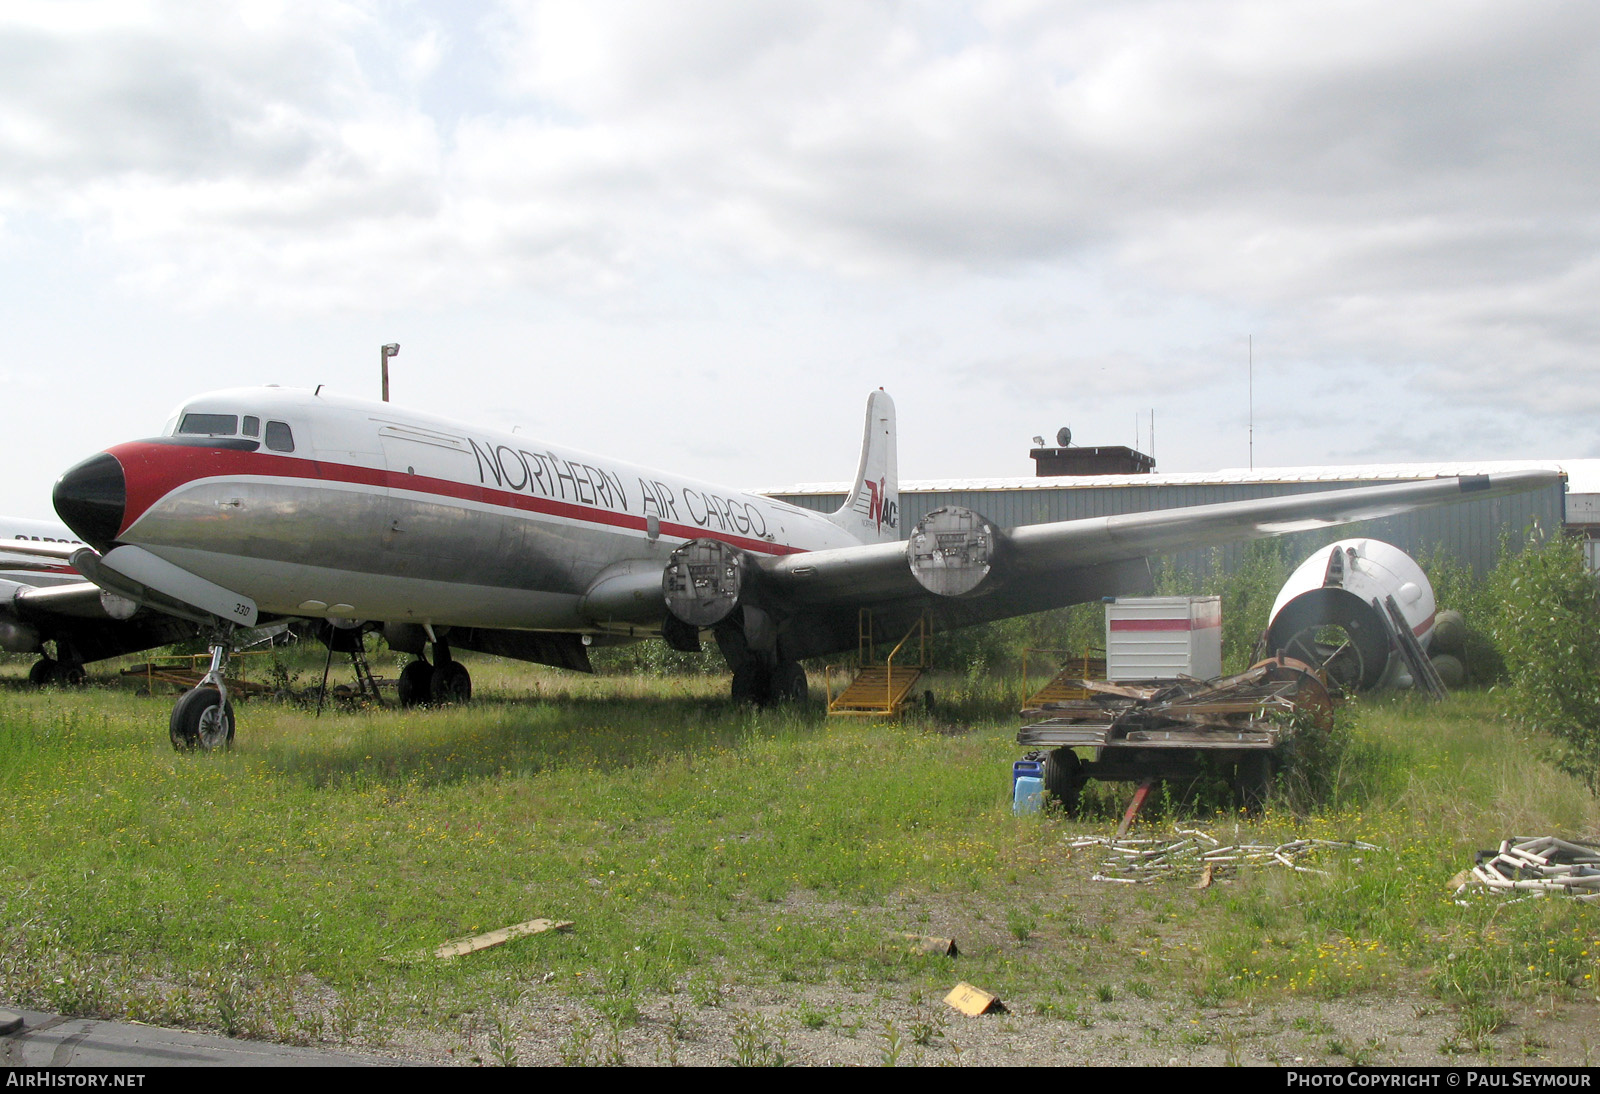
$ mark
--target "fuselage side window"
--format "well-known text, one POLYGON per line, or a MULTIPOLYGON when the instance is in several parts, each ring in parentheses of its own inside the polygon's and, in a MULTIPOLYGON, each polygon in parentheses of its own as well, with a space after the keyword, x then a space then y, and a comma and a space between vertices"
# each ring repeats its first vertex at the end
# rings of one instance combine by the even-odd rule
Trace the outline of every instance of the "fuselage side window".
POLYGON ((242 434, 248 437, 258 437, 260 434, 260 419, 255 416, 244 416, 243 421, 242 434))
POLYGON ((295 447, 291 429, 288 424, 276 421, 267 421, 265 435, 265 446, 270 450, 280 452, 293 452, 295 447))
POLYGON ((177 431, 179 434, 211 436, 236 434, 238 426, 238 416, 230 414, 200 413, 184 413, 177 431))

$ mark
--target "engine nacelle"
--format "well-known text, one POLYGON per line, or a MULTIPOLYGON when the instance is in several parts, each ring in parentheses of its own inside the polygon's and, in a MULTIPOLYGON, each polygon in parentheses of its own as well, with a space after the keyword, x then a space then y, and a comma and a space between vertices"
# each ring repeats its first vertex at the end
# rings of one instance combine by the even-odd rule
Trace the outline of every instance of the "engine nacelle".
POLYGON ((1326 653, 1332 662, 1325 667, 1339 684, 1355 691, 1377 687, 1389 673, 1391 659, 1391 624, 1383 605, 1391 595, 1420 647, 1428 649, 1435 621, 1435 602, 1432 588, 1419 565, 1399 548, 1374 539, 1353 539, 1337 542, 1314 553, 1294 571, 1281 590, 1272 609, 1267 636, 1270 653, 1280 651, 1315 664, 1326 653), (1328 628, 1344 631, 1343 636, 1330 635, 1328 628))
POLYGON ((993 523, 975 511, 959 506, 947 506, 928 513, 917 522, 910 535, 907 556, 912 575, 928 591, 942 596, 961 597, 977 592, 994 567, 999 547, 999 534, 993 523))
POLYGON ((117 621, 125 621, 132 618, 139 611, 140 605, 136 601, 106 590, 102 590, 99 595, 101 606, 110 618, 117 621))
POLYGON ((662 574, 661 585, 668 612, 678 620, 695 627, 711 627, 725 620, 739 604, 746 578, 746 560, 741 550, 719 540, 697 539, 683 544, 673 551, 662 574))
POLYGON ((12 653, 33 653, 42 650, 42 641, 40 633, 31 625, 9 621, 0 621, 0 650, 12 653))
POLYGON ((427 635, 423 627, 415 623, 387 622, 382 625, 382 634, 385 642, 392 651, 422 656, 426 650, 427 635))

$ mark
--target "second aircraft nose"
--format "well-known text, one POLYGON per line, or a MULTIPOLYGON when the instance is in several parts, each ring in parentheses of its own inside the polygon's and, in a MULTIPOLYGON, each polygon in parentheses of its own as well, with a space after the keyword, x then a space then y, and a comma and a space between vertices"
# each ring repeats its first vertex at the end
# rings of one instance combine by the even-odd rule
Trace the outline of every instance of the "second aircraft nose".
POLYGON ((91 545, 103 551, 116 539, 122 528, 126 504, 126 482, 122 466, 114 455, 101 453, 81 462, 64 473, 54 486, 53 505, 64 523, 91 545))

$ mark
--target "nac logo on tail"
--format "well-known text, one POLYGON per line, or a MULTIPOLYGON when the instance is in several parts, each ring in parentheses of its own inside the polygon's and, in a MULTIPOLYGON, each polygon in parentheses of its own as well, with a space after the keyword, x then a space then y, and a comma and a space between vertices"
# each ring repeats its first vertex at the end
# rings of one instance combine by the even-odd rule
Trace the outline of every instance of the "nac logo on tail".
POLYGON ((862 489, 855 499, 852 510, 861 514, 874 523, 880 531, 885 524, 891 528, 897 528, 898 516, 898 507, 896 501, 884 499, 886 481, 880 478, 878 482, 867 480, 862 481, 862 489))

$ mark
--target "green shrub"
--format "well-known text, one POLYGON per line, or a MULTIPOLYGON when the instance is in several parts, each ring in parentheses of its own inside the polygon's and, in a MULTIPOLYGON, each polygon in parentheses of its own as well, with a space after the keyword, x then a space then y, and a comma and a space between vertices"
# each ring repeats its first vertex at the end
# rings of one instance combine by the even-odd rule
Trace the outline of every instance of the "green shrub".
POLYGON ((1550 734, 1557 743, 1556 765, 1586 782, 1592 792, 1600 792, 1600 583, 1586 568, 1581 541, 1558 536, 1539 543, 1536 529, 1528 548, 1504 559, 1489 578, 1499 606, 1491 626, 1492 636, 1506 663, 1511 688, 1513 716, 1524 725, 1550 734))

